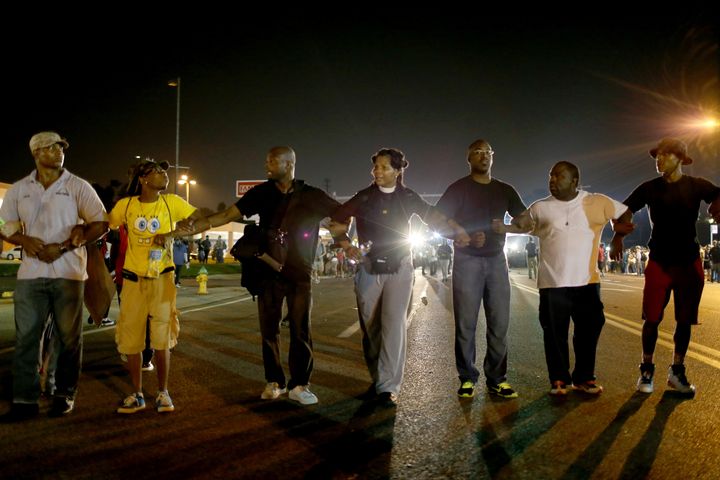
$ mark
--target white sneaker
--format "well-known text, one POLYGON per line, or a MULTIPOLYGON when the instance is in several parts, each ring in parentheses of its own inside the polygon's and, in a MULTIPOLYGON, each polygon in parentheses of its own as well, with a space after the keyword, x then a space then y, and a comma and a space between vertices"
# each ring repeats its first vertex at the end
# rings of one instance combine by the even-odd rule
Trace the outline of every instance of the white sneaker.
POLYGON ((132 414, 137 412, 146 408, 145 400, 142 393, 138 392, 139 393, 134 393, 126 397, 121 404, 117 409, 117 413, 124 414, 132 414))
POLYGON ((559 380, 552 382, 552 386, 549 394, 553 396, 565 396, 568 394, 568 390, 567 385, 562 381, 559 380))
POLYGON ((318 403, 318 399, 316 395, 312 393, 309 389, 309 385, 302 386, 298 385, 292 389, 289 393, 289 398, 303 405, 310 405, 318 403))
POLYGON ((671 365, 668 370, 668 386, 684 394, 694 395, 696 390, 695 386, 688 381, 686 374, 685 365, 671 365))
POLYGON ((170 396, 167 391, 159 391, 157 395, 155 400, 156 408, 159 413, 170 412, 174 411, 174 405, 170 396))
POLYGON ((266 386, 260 397, 260 398, 264 400, 268 400, 277 399, 281 395, 287 392, 287 389, 284 387, 281 388, 277 382, 269 382, 266 386))
POLYGON ((637 382, 637 391, 644 393, 652 393, 654 390, 654 369, 655 365, 651 364, 643 363, 640 367, 641 374, 637 382))

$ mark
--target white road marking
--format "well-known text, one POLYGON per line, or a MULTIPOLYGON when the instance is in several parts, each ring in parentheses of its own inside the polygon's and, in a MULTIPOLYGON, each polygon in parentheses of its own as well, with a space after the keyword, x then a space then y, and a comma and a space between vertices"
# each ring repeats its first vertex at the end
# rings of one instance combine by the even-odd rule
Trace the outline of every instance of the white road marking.
POLYGON ((359 321, 355 321, 352 325, 347 328, 342 332, 338 335, 338 338, 347 338, 351 336, 360 330, 360 325, 359 321))
POLYGON ((245 297, 218 304, 211 305, 184 310, 178 310, 179 313, 188 313, 216 308, 217 307, 228 305, 245 301, 253 299, 249 296, 245 297))
MULTIPOLYGON (((253 298, 249 296, 217 304, 204 306, 191 309, 183 310, 178 310, 178 312, 182 314, 205 310, 241 302, 246 301, 253 298)), ((113 329, 117 326, 114 325, 113 326, 101 328, 97 328, 83 331, 83 336, 86 336, 103 332, 113 329)), ((0 350, 0 355, 14 351, 15 347, 13 346, 0 350)))
MULTIPOLYGON (((715 368, 720 369, 720 351, 694 342, 690 342, 690 346, 686 356, 700 361, 715 368), (710 357, 716 357, 717 359, 710 357)), ((610 325, 635 335, 641 338, 642 332, 642 324, 610 313, 605 312, 606 324, 610 325)), ((663 331, 659 331, 659 337, 657 343, 674 351, 674 346, 673 335, 663 331)), ((525 285, 518 284, 513 282, 513 286, 519 289, 539 297, 539 291, 525 285)))

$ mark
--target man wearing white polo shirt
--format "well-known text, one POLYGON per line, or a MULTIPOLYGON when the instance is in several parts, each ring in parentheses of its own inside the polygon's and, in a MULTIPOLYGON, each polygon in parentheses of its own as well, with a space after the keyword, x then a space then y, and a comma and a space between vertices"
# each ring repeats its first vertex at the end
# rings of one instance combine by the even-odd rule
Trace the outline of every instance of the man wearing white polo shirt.
POLYGON ((86 278, 86 253, 84 248, 77 248, 100 237, 107 229, 104 208, 98 196, 89 183, 64 169, 64 150, 69 147, 69 143, 56 132, 40 132, 30 139, 30 148, 37 167, 32 173, 14 184, 8 192, 0 209, 0 217, 10 221, 21 221, 25 230, 12 234, 7 240, 24 248, 24 258, 18 272, 14 301, 16 332, 16 344, 13 365, 13 404, 10 412, 2 417, 4 421, 18 421, 36 416, 39 411, 40 379, 38 369, 38 361, 40 340, 46 320, 51 314, 59 341, 59 352, 56 374, 56 390, 49 416, 64 416, 73 410, 82 359, 82 323, 84 282, 86 278))
MULTIPOLYGON (((502 220, 494 220, 493 227, 497 232, 529 233, 540 238, 540 254, 538 284, 540 295, 539 316, 544 335, 545 354, 551 386, 550 395, 565 395, 571 383, 575 390, 594 395, 600 394, 603 389, 596 381, 595 370, 596 348, 605 319, 600 294, 600 274, 597 261, 597 253, 602 230, 610 219, 617 219, 627 211, 627 206, 606 196, 578 190, 579 172, 574 164, 565 161, 556 163, 550 171, 549 188, 551 195, 534 203, 522 214, 514 218, 511 225, 504 225, 502 220), (569 370, 568 330, 571 317, 574 323, 573 344, 576 360, 572 375, 569 370)), ((618 224, 616 228, 624 228, 618 224)))

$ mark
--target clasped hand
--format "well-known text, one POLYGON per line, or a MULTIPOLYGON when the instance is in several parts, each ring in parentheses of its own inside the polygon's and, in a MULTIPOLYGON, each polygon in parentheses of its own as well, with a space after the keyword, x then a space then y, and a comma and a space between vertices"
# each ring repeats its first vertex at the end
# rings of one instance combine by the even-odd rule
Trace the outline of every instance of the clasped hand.
MULTIPOLYGON (((35 257, 46 263, 52 263, 63 255, 62 243, 51 243, 47 244, 42 240, 36 237, 25 236, 22 245, 25 252, 28 256, 35 257)), ((80 224, 73 227, 69 240, 72 247, 77 248, 85 244, 85 226, 80 224)))

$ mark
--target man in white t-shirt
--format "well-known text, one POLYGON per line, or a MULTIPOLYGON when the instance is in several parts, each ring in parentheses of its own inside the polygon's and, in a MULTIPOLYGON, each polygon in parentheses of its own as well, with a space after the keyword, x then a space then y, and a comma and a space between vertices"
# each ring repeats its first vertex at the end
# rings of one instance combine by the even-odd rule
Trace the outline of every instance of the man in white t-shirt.
POLYGON ((22 222, 24 228, 6 238, 10 243, 23 246, 24 258, 18 271, 14 299, 16 342, 12 369, 13 377, 13 401, 10 412, 2 416, 1 422, 15 422, 35 417, 39 413, 40 379, 38 368, 39 350, 43 329, 50 315, 57 336, 58 352, 56 375, 56 387, 48 415, 58 417, 68 415, 74 408, 82 361, 82 329, 83 301, 87 260, 86 249, 77 247, 93 242, 107 231, 106 214, 98 195, 88 182, 71 173, 64 167, 65 151, 69 146, 68 141, 55 132, 39 132, 30 139, 29 146, 36 168, 27 176, 13 184, 7 193, 0 209, 0 216, 8 221, 22 222))
POLYGON ((540 238, 540 254, 538 284, 540 295, 539 316, 544 335, 545 352, 551 386, 550 395, 565 395, 570 384, 576 390, 595 395, 600 394, 603 389, 596 381, 594 369, 597 343, 605 321, 600 294, 600 274, 597 261, 597 253, 602 230, 610 219, 617 219, 627 211, 626 206, 601 194, 594 194, 578 190, 579 172, 574 164, 562 161, 554 165, 550 171, 549 188, 551 195, 534 203, 522 214, 514 218, 511 225, 504 225, 502 220, 494 220, 493 227, 497 232, 530 233, 540 238), (571 317, 574 323, 573 345, 576 359, 574 371, 569 373, 568 330, 571 317))

